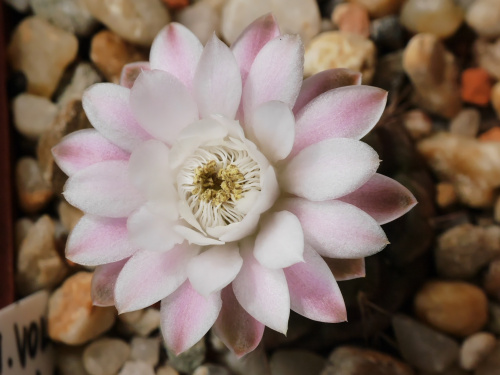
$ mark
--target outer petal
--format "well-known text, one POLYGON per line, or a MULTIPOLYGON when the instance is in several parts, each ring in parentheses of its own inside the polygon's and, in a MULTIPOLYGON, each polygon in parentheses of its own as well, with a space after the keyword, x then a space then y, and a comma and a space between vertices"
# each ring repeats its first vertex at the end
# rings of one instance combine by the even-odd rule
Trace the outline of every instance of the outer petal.
POLYGON ((381 89, 369 86, 347 86, 326 92, 313 100, 297 114, 295 143, 292 152, 293 156, 310 145, 314 144, 326 139, 335 138, 347 138, 360 139, 370 131, 379 120, 385 108, 387 97, 387 92, 381 89))
POLYGON ((303 78, 303 64, 304 48, 299 36, 285 35, 276 38, 265 45, 260 51, 256 57, 248 75, 243 91, 243 107, 245 115, 250 113, 259 106, 265 102, 275 100, 284 102, 292 109, 299 92, 303 78))
POLYGON ((216 320, 221 309, 222 303, 219 291, 212 294, 207 298, 202 296, 195 291, 187 280, 178 290, 161 301, 161 313, 162 317, 161 322, 162 331, 168 347, 178 354, 188 349, 199 341, 209 330, 216 320))
POLYGON ((135 254, 126 264, 117 279, 115 290, 115 296, 116 306, 120 313, 137 310, 152 305, 175 291, 187 278, 187 265, 190 259, 198 253, 200 247, 183 244, 176 246, 168 252, 159 252, 141 251, 135 254))
POLYGON ((73 262, 87 266, 93 266, 116 262, 131 256, 138 249, 129 242, 125 219, 116 219, 102 218, 89 215, 85 215, 77 224, 69 236, 66 246, 66 257, 73 262))
POLYGON ((330 90, 345 86, 356 85, 361 85, 361 73, 343 68, 336 68, 323 71, 312 76, 304 80, 297 100, 293 109, 294 114, 299 113, 301 109, 318 96, 330 90))
POLYGON ((71 176, 67 181, 65 187, 64 196, 69 203, 87 213, 100 216, 111 217, 126 217, 142 204, 143 200, 142 196, 130 182, 128 174, 128 163, 125 161, 106 161, 92 165, 71 176))
POLYGON ((127 151, 132 151, 139 144, 143 141, 152 138, 138 123, 129 105, 130 90, 124 87, 110 83, 99 83, 93 85, 85 91, 82 101, 83 107, 90 122, 101 134, 113 143, 127 151))
POLYGON ((84 129, 67 135, 61 142, 51 150, 57 163, 63 172, 70 176, 83 169, 96 163, 107 160, 127 160, 130 154, 109 141, 95 130, 91 129, 84 129))
POLYGON ((288 322, 290 306, 290 299, 287 284, 283 270, 279 269, 270 269, 262 266, 253 256, 253 244, 250 240, 246 240, 240 244, 242 257, 244 261, 241 271, 232 283, 234 293, 238 301, 245 310, 256 319, 267 326, 275 330, 286 334, 288 322))
POLYGON ((214 34, 205 47, 201 57, 195 74, 194 83, 194 89, 201 117, 206 118, 212 114, 219 114, 231 119, 235 117, 237 111, 240 103, 242 88, 241 78, 238 66, 234 57, 230 49, 221 41, 214 34))
POLYGON ((286 210, 269 214, 261 220, 260 229, 255 241, 254 254, 255 258, 265 267, 274 269, 288 267, 296 263, 304 261, 303 257, 304 245, 304 237, 301 225, 296 216, 286 210))
POLYGON ((174 226, 176 223, 169 218, 159 214, 150 210, 148 206, 143 206, 128 218, 127 225, 130 239, 138 248, 151 251, 156 251, 160 252, 169 250, 175 245, 183 242, 185 239, 174 230, 174 226))
POLYGON ((338 199, 344 202, 349 203, 361 209, 369 214, 380 224, 384 224, 394 220, 405 214, 416 205, 417 201, 411 192, 398 182, 388 177, 376 173, 371 179, 358 189, 351 193, 338 199))
POLYGON ((324 260, 330 269, 334 276, 337 281, 342 281, 365 277, 366 273, 365 270, 365 258, 351 259, 343 259, 325 258, 324 260))
POLYGON ((264 46, 267 43, 276 37, 280 35, 279 27, 274 16, 270 13, 259 18, 249 25, 242 33, 236 41, 232 44, 231 48, 239 66, 243 85, 245 82, 248 74, 256 56, 264 46))
POLYGON ((184 26, 178 23, 170 23, 158 34, 153 43, 151 49, 150 58, 151 68, 163 70, 171 74, 184 84, 189 89, 191 89, 196 68, 201 55, 203 48, 197 37, 188 29, 184 26))
POLYGON ((217 335, 224 343, 228 347, 239 357, 240 357, 252 351, 257 347, 261 340, 263 335, 265 326, 254 318, 244 310, 238 302, 230 285, 222 290, 221 294, 222 298, 222 308, 215 324, 215 331, 217 335))
POLYGON ((364 184, 375 174, 380 162, 377 154, 371 147, 364 143, 356 140, 342 138, 325 140, 310 146, 303 150, 286 165, 280 176, 280 186, 287 192, 315 201, 319 201, 338 198, 354 191, 364 184))
POLYGON ((140 73, 144 71, 151 70, 150 62, 135 62, 127 64, 122 68, 120 79, 120 85, 130 89, 132 87, 140 73))
POLYGON ((301 223, 306 243, 312 246, 322 256, 334 258, 345 258, 349 259, 365 257, 378 252, 388 244, 387 238, 381 228, 374 219, 363 211, 349 204, 337 201, 313 202, 298 198, 291 198, 280 202, 279 207, 295 214, 301 223))
POLYGON ((199 293, 206 297, 215 291, 219 291, 233 281, 240 270, 243 263, 243 260, 239 254, 239 247, 235 242, 221 246, 215 246, 210 248, 191 260, 187 270, 189 279, 193 288, 199 293))
POLYGON ((114 289, 117 277, 128 259, 127 257, 126 259, 116 262, 97 266, 92 277, 91 291, 92 301, 95 306, 114 306, 114 289))
POLYGON ((305 263, 298 263, 284 270, 287 281, 290 294, 291 309, 296 312, 311 319, 318 321, 333 323, 347 321, 347 314, 345 304, 339 288, 329 268, 323 259, 310 246, 306 246, 304 250, 305 263))
POLYGON ((176 139, 180 131, 188 125, 198 119, 198 112, 195 101, 185 86, 176 78, 172 75, 160 70, 153 70, 151 71, 145 71, 140 74, 131 90, 130 101, 133 112, 143 128, 158 139, 170 144, 176 139))
POLYGON ((251 133, 259 146, 260 150, 265 154, 271 163, 284 159, 288 156, 293 146, 295 134, 295 119, 293 114, 289 107, 284 103, 275 101, 265 103, 256 109, 252 115, 247 128, 247 132, 251 133))

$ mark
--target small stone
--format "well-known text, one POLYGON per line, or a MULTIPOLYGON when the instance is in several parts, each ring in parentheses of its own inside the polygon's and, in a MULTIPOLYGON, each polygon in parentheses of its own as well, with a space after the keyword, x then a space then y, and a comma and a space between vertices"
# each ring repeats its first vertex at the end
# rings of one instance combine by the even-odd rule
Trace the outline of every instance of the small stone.
POLYGON ((473 48, 474 52, 475 58, 479 66, 487 71, 493 77, 497 80, 500 80, 500 38, 493 42, 489 42, 479 37, 474 44, 473 48))
POLYGON ((491 82, 490 77, 487 71, 481 68, 470 68, 462 71, 462 79, 461 94, 463 101, 482 106, 486 106, 490 102, 492 85, 491 82))
POLYGON ((133 360, 141 361, 149 364, 153 366, 157 365, 159 361, 160 349, 160 341, 156 338, 150 338, 134 337, 131 342, 131 354, 130 358, 133 360))
POLYGON ((56 362, 56 367, 59 371, 59 375, 90 375, 85 369, 82 356, 83 352, 83 347, 74 347, 62 345, 58 345, 56 348, 56 352, 55 356, 56 362))
POLYGON ((307 76, 313 75, 322 71, 335 68, 347 68, 362 73, 363 84, 369 84, 372 80, 375 72, 376 54, 376 48, 373 42, 361 36, 354 34, 335 31, 321 33, 310 42, 305 52, 304 74, 307 76))
POLYGON ((158 368, 156 375, 179 375, 179 372, 172 367, 168 365, 158 368))
POLYGON ((220 14, 206 1, 200 1, 192 5, 181 10, 177 15, 177 21, 185 26, 193 32, 203 45, 205 45, 215 31, 219 35, 220 14))
POLYGON ((461 135, 472 138, 476 137, 479 130, 481 119, 480 113, 477 109, 473 108, 468 108, 460 111, 457 116, 455 116, 451 122, 450 127, 450 132, 456 134, 461 135))
POLYGON ((360 35, 367 38, 370 34, 370 21, 368 13, 365 7, 356 3, 343 3, 335 7, 332 17, 332 21, 337 25, 340 31, 344 32, 348 32, 360 35))
POLYGON ((497 345, 496 347, 484 360, 476 369, 473 375, 500 375, 500 345, 497 345))
POLYGON ((155 375, 155 371, 151 365, 143 362, 137 362, 127 361, 121 370, 118 374, 119 375, 155 375))
POLYGON ((83 360, 85 368, 91 375, 114 375, 122 367, 129 357, 131 350, 129 346, 125 341, 118 339, 103 338, 93 342, 86 347, 83 354, 83 360))
POLYGON ((81 100, 84 92, 87 88, 94 84, 102 81, 100 76, 90 63, 79 63, 74 72, 69 85, 65 89, 63 93, 57 98, 57 103, 60 108, 64 108, 69 102, 76 100, 81 100))
POLYGON ((35 14, 49 21, 54 25, 71 33, 81 36, 88 36, 98 25, 96 19, 91 15, 86 6, 84 0, 30 0, 32 8, 35 14))
POLYGON ((19 132, 26 137, 34 140, 38 139, 42 133, 48 130, 57 112, 57 106, 47 99, 47 98, 30 94, 21 94, 14 99, 13 104, 13 113, 14 125, 19 132))
POLYGON ((500 36, 500 3, 496 0, 475 0, 468 9, 466 15, 466 22, 478 35, 488 38, 495 38, 500 36))
POLYGON ((170 16, 168 11, 161 0, 143 0, 139 1, 129 0, 112 1, 92 0, 84 0, 88 9, 92 15, 121 37, 130 42, 147 47, 151 45, 155 37, 158 33, 170 20, 170 16))
POLYGON ((489 316, 490 316, 488 324, 488 330, 497 335, 500 335, 500 304, 499 304, 491 302, 489 304, 489 316))
POLYGON ((16 284, 18 292, 22 295, 27 295, 42 289, 50 289, 56 286, 64 277, 67 271, 64 261, 60 258, 55 247, 54 236, 55 228, 52 220, 49 216, 44 215, 29 229, 25 237, 21 243, 17 256, 17 265, 16 284))
POLYGON ((465 282, 445 281, 434 281, 425 284, 415 297, 414 305, 417 316, 423 321, 435 328, 443 332, 462 337, 465 337, 479 331, 487 323, 488 317, 488 302, 486 296, 482 290, 474 285, 465 282))
POLYGON ((449 133, 440 133, 418 142, 417 149, 424 157, 429 165, 442 181, 453 183, 458 196, 462 203, 472 207, 488 207, 493 204, 494 192, 496 188, 500 186, 500 142, 485 142, 449 133))
POLYGON ((493 297, 500 301, 500 258, 492 261, 489 265, 488 269, 484 277, 483 283, 483 287, 486 292, 493 297))
POLYGON ((405 49, 403 59, 403 66, 413 84, 416 91, 416 100, 426 110, 447 118, 452 118, 460 111, 461 107, 460 88, 458 82, 458 70, 453 54, 447 51, 442 43, 433 34, 418 34, 411 39, 405 49))
POLYGON ((457 195, 454 188, 453 184, 444 182, 442 182, 437 184, 436 189, 436 202, 440 208, 447 208, 451 206, 456 203, 457 199, 457 195))
POLYGON ((22 242, 26 237, 29 232, 29 230, 33 227, 34 223, 31 219, 27 218, 23 218, 16 220, 15 227, 15 247, 18 252, 22 242))
POLYGON ((301 350, 277 350, 272 356, 270 362, 271 371, 273 375, 300 375, 304 374, 313 375, 319 375, 326 364, 326 360, 322 357, 312 352, 301 350))
POLYGON ((43 19, 38 17, 27 17, 18 25, 13 34, 8 49, 8 56, 13 69, 21 71, 26 75, 28 82, 28 92, 34 94, 42 96, 49 97, 53 94, 66 67, 75 59, 78 48, 78 41, 74 35, 52 25, 43 19))
POLYGON ((499 126, 495 126, 493 127, 487 131, 481 134, 478 139, 482 142, 500 142, 500 128, 499 126))
POLYGON ((414 140, 418 140, 422 138, 426 137, 430 135, 432 131, 432 122, 429 116, 424 112, 418 109, 417 109, 406 112, 403 118, 403 123, 410 135, 414 140))
POLYGON ((404 0, 349 0, 349 1, 360 4, 366 7, 372 18, 378 18, 389 15, 394 14, 398 12, 404 0))
POLYGON ((493 334, 485 332, 480 332, 468 337, 462 344, 460 352, 460 366, 466 370, 474 370, 493 350, 497 344, 497 340, 493 334))
POLYGON ((272 12, 277 19, 281 30, 283 34, 299 34, 304 44, 307 44, 320 30, 321 19, 319 10, 316 0, 254 0, 250 2, 247 0, 228 0, 225 4, 222 12, 221 27, 221 31, 224 38, 229 44, 234 43, 237 38, 244 29, 257 18, 268 13, 272 12))
POLYGON ((30 0, 4 0, 6 4, 10 5, 13 8, 17 11, 21 13, 25 13, 29 11, 30 7, 30 0))
POLYGON ((77 345, 85 343, 97 337, 107 331, 113 326, 116 315, 116 310, 112 307, 101 307, 93 306, 91 298, 91 285, 92 273, 84 272, 80 272, 66 279, 61 287, 54 292, 50 298, 48 312, 48 328, 49 336, 54 340, 63 342, 70 345, 77 345))
POLYGON ((491 93, 491 103, 496 113, 498 118, 500 119, 500 82, 497 82, 493 87, 491 93))
POLYGON ((52 197, 53 196, 53 192, 49 184, 44 180, 38 163, 36 159, 29 157, 23 157, 17 162, 16 169, 16 183, 18 196, 20 205, 23 210, 28 213, 34 213, 45 207, 52 197))
POLYGON ((143 315, 144 315, 145 311, 145 310, 140 309, 142 310, 137 310, 120 314, 119 316, 118 314, 118 319, 126 324, 131 324, 135 323, 140 320, 143 315))
POLYGON ((169 364, 179 372, 191 373, 198 367, 202 364, 205 358, 206 351, 206 347, 204 339, 202 339, 196 344, 184 352, 178 355, 171 351, 167 348, 167 353, 169 360, 169 364))
POLYGON ((122 70, 124 65, 129 63, 147 60, 148 56, 143 50, 127 42, 113 32, 107 30, 103 30, 93 36, 91 44, 90 57, 91 60, 108 81, 115 83, 119 83, 122 70))
POLYGON ((408 317, 401 315, 396 315, 392 321, 393 326, 401 354, 405 360, 412 365, 423 371, 427 371, 431 373, 443 372, 447 369, 458 359, 459 353, 459 346, 454 340, 408 317))
POLYGON ((446 38, 451 36, 455 33, 462 23, 464 18, 463 10, 452 0, 409 0, 404 3, 400 16, 402 25, 414 33, 429 33, 434 35, 439 38, 446 38))
POLYGON ((83 212, 77 208, 70 205, 66 201, 62 200, 59 204, 57 210, 61 221, 67 233, 71 232, 76 225, 83 216, 83 212))
POLYGON ((194 371, 192 375, 230 375, 229 371, 225 368, 221 366, 209 364, 207 364, 199 367, 194 371))
POLYGON ((230 371, 236 375, 271 375, 270 368, 266 354, 260 344, 255 350, 240 358, 230 351, 228 350, 223 358, 224 363, 230 370, 230 371))
POLYGON ((370 25, 370 37, 376 43, 377 48, 381 49, 396 50, 402 48, 404 45, 404 32, 401 26, 398 15, 390 15, 385 17, 373 20, 370 25))
POLYGON ((496 223, 500 223, 500 197, 497 197, 495 202, 494 209, 494 219, 496 223))
POLYGON ((376 351, 346 346, 342 346, 333 351, 328 358, 328 363, 320 375, 409 375, 413 375, 414 373, 409 366, 390 356, 376 351))
POLYGON ((159 310, 152 308, 147 308, 138 320, 128 325, 131 330, 135 333, 141 336, 145 337, 160 327, 160 320, 161 318, 159 310))

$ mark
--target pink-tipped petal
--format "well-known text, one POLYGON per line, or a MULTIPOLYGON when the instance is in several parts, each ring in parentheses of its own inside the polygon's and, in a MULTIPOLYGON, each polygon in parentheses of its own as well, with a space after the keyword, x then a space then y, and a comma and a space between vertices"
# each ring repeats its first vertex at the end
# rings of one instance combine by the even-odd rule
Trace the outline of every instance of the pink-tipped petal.
POLYGON ((371 179, 358 189, 351 193, 338 199, 344 202, 349 203, 361 209, 370 215, 380 224, 384 224, 394 220, 405 214, 416 205, 417 201, 411 192, 405 187, 398 182, 388 177, 376 173, 371 179))
POLYGON ((284 270, 290 294, 291 309, 296 312, 306 317, 317 321, 334 323, 347 321, 347 314, 345 304, 342 295, 335 279, 326 263, 316 251, 307 245, 304 250, 304 256, 305 262, 299 263, 285 269, 284 270))
POLYGON ((271 40, 280 35, 279 27, 274 16, 270 13, 259 18, 252 23, 242 32, 237 40, 232 44, 231 48, 240 69, 241 77, 243 84, 244 84, 255 58, 262 48, 271 40))
POLYGON ((86 114, 93 127, 113 143, 121 148, 128 151, 132 151, 135 147, 143 141, 151 138, 151 135, 146 132, 138 123, 129 105, 130 89, 111 83, 98 83, 87 89, 83 95, 82 104, 86 114))
POLYGON ((159 70, 153 70, 151 71, 145 71, 140 74, 131 90, 130 99, 130 103, 133 111, 141 126, 156 138, 168 144, 172 144, 174 142, 181 130, 194 121, 198 120, 198 110, 195 102, 188 90, 177 78, 166 72, 159 70))
POLYGON ((221 294, 222 298, 222 308, 215 324, 215 332, 225 345, 239 357, 240 357, 252 351, 257 347, 261 340, 263 335, 265 326, 254 318, 244 310, 238 302, 230 285, 222 290, 221 294))
POLYGON ((287 330, 290 307, 290 299, 286 279, 282 269, 270 269, 263 266, 257 261, 253 255, 253 249, 254 245, 251 240, 247 239, 240 243, 241 252, 244 262, 239 274, 232 283, 234 293, 241 306, 254 318, 270 328, 285 334, 287 330))
POLYGON ((239 248, 236 242, 224 245, 212 247, 195 257, 189 262, 187 270, 189 279, 193 288, 199 293, 207 297, 212 293, 220 290, 232 282, 240 270, 243 263, 243 260, 239 254, 239 248))
POLYGON ((309 146, 329 138, 345 138, 360 139, 370 131, 379 120, 385 108, 387 97, 387 92, 381 89, 369 86, 346 86, 325 92, 306 105, 296 116, 296 133, 292 156, 309 146))
POLYGON ((354 191, 364 184, 375 174, 380 162, 377 154, 371 147, 364 143, 356 140, 344 138, 334 138, 317 143, 306 148, 287 163, 280 176, 280 186, 287 192, 314 201, 321 201, 341 197, 354 191))
POLYGON ((330 90, 345 86, 356 85, 361 85, 361 73, 343 68, 336 68, 323 71, 308 78, 303 82, 301 89, 293 110, 294 114, 299 113, 301 109, 318 96, 330 90))
POLYGON ((74 132, 64 137, 62 141, 52 149, 53 156, 61 170, 69 176, 89 166, 102 161, 111 160, 127 160, 131 154, 120 148, 105 138, 98 132, 92 129, 86 129, 74 132))
POLYGON ((185 283, 161 302, 161 327, 164 338, 165 337, 166 345, 178 354, 188 349, 198 342, 208 331, 212 327, 218 316, 222 306, 222 302, 220 292, 212 293, 208 298, 200 295, 187 280, 185 283))
POLYGON ((383 249, 388 243, 385 233, 374 219, 363 211, 352 205, 338 201, 313 202, 298 198, 289 198, 279 203, 279 208, 287 210, 295 214, 301 223, 306 244, 310 244, 320 255, 333 258, 345 258, 349 259, 367 257, 383 249))
POLYGON ((245 116, 249 114, 263 103, 274 100, 283 102, 292 108, 299 93, 303 78, 303 64, 304 48, 299 36, 284 35, 274 39, 266 44, 260 51, 256 57, 249 72, 243 91, 243 108, 245 116))
POLYGON ((142 250, 136 253, 125 265, 117 279, 115 289, 115 300, 117 309, 121 313, 132 311, 147 307, 159 301, 174 292, 187 278, 187 265, 190 259, 198 253, 200 247, 183 244, 176 246, 170 250, 165 252, 153 252, 142 250))
POLYGON ((120 261, 112 263, 100 265, 95 268, 91 285, 91 296, 93 305, 102 307, 114 305, 114 289, 117 277, 125 264, 129 258, 127 258, 120 261))
POLYGON ((84 215, 74 228, 69 237, 66 246, 66 257, 73 262, 87 266, 95 266, 119 261, 128 257, 135 253, 137 249, 129 240, 125 219, 116 219, 102 218, 89 215, 84 215))
POLYGON ((265 103, 256 109, 251 115, 251 119, 247 125, 246 132, 253 135, 255 140, 263 154, 273 163, 286 158, 289 154, 292 148, 294 142, 295 128, 295 119, 293 114, 289 107, 285 103, 276 101, 271 101, 265 103))
POLYGON ((181 82, 190 90, 192 87, 195 71, 203 49, 202 45, 196 36, 188 29, 184 26, 178 23, 169 23, 158 35, 155 39, 151 48, 150 57, 151 69, 157 69, 165 71, 171 74, 181 82))
POLYGON ((334 276, 337 281, 343 281, 350 280, 358 278, 365 277, 366 274, 365 269, 365 258, 351 259, 344 259, 324 258, 324 260, 330 269, 334 276))
POLYGON ((69 203, 87 213, 99 216, 119 218, 117 217, 126 217, 142 204, 143 198, 137 189, 130 183, 128 172, 128 162, 124 161, 113 161, 101 162, 90 166, 72 175, 67 181, 65 187, 64 196, 69 203))
POLYGON ((221 41, 214 34, 205 47, 202 54, 195 74, 194 83, 194 90, 198 105, 200 116, 206 118, 213 114, 217 114, 222 115, 230 119, 234 118, 238 109, 241 97, 242 89, 241 77, 237 63, 230 49, 221 41))
POLYGON ((304 261, 303 257, 304 245, 304 237, 301 225, 296 216, 286 210, 269 214, 260 220, 260 229, 256 237, 254 251, 255 258, 265 267, 273 269, 288 267, 296 263, 304 261))
POLYGON ((141 61, 142 62, 135 62, 127 64, 122 68, 120 79, 120 85, 130 89, 134 85, 135 81, 140 74, 140 73, 144 71, 151 70, 150 63, 141 61))
POLYGON ((169 218, 152 211, 147 205, 141 207, 128 218, 127 225, 130 240, 139 248, 144 250, 161 252, 169 250, 175 245, 183 242, 184 238, 175 231, 174 227, 176 223, 169 218))

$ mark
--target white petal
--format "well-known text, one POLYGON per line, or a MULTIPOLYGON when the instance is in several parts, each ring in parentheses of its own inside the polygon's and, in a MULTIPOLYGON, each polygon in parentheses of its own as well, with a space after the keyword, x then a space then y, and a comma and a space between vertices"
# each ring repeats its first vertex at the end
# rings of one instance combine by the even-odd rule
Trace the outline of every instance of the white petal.
POLYGON ((260 149, 272 163, 282 160, 288 156, 293 146, 295 134, 295 121, 293 113, 287 105, 282 102, 276 101, 272 101, 263 104, 254 111, 251 117, 250 124, 250 128, 260 149))
POLYGON ((216 291, 220 290, 232 282, 240 270, 243 263, 243 260, 239 254, 239 249, 237 243, 232 243, 221 246, 215 246, 210 248, 191 260, 187 269, 188 277, 194 289, 198 291, 201 295, 206 296, 216 291))
POLYGON ((239 222, 230 224, 225 226, 220 226, 209 228, 207 228, 207 233, 211 236, 217 238, 221 241, 226 242, 237 241, 252 234, 256 230, 260 216, 260 215, 251 214, 247 214, 243 220, 239 222))
POLYGON ((375 173, 380 163, 377 153, 365 143, 355 140, 343 138, 336 138, 319 142, 304 149, 286 165, 280 177, 280 187, 286 191, 309 200, 318 201, 338 198, 354 191, 370 179, 375 173))
POLYGON ((174 230, 191 244, 196 244, 201 246, 216 245, 221 245, 225 243, 211 238, 199 232, 182 225, 175 225, 174 230))
POLYGON ((171 145, 181 130, 194 121, 198 120, 198 112, 196 104, 186 87, 176 78, 168 73, 158 70, 145 71, 140 74, 131 90, 130 103, 133 111, 141 126, 156 138, 171 145))
POLYGON ((274 269, 288 267, 296 263, 303 261, 304 241, 304 237, 301 225, 297 217, 293 214, 287 211, 282 211, 269 214, 261 220, 260 229, 255 241, 254 256, 263 266, 274 269))
POLYGON ((201 56, 196 72, 194 80, 194 86, 195 94, 198 104, 201 117, 207 117, 213 114, 219 114, 231 119, 235 117, 241 99, 242 87, 240 72, 234 56, 229 48, 221 41, 214 34, 205 47, 201 56))

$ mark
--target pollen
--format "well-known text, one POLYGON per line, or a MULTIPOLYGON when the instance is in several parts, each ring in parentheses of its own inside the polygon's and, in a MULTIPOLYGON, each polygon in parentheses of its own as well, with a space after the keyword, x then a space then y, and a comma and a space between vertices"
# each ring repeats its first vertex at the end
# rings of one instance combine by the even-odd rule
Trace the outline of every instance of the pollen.
POLYGON ((216 206, 220 205, 231 199, 236 200, 241 199, 243 190, 241 183, 245 178, 236 165, 230 164, 223 168, 219 168, 215 160, 211 160, 202 166, 197 167, 194 174, 193 181, 194 188, 191 194, 197 195, 199 200, 206 202, 210 202, 216 206))

